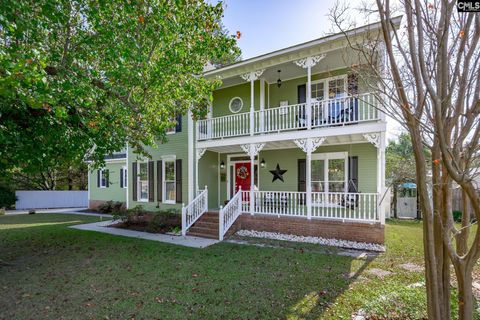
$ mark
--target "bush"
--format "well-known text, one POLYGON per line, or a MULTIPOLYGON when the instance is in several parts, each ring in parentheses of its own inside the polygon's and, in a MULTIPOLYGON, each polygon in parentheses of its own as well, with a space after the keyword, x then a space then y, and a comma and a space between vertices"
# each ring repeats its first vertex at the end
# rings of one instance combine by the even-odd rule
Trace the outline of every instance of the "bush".
POLYGON ((179 211, 175 209, 167 209, 169 210, 164 210, 154 214, 147 226, 147 232, 156 232, 161 231, 167 229, 171 229, 175 227, 179 227, 181 223, 180 215, 178 213, 179 211))
POLYGON ((33 215, 31 214, 36 214, 36 211, 34 209, 30 209, 28 213, 28 214, 33 215))
POLYGON ((0 208, 0 216, 5 215, 5 208, 0 208))
POLYGON ((8 208, 6 209, 13 207, 15 204, 16 199, 15 192, 6 186, 2 185, 0 185, 0 208, 8 208))
POLYGON ((455 210, 451 213, 453 214, 453 218, 455 222, 461 222, 462 216, 462 212, 457 210, 455 210))
POLYGON ((98 212, 107 214, 114 213, 114 214, 122 210, 123 208, 123 203, 121 202, 115 201, 108 201, 98 206, 97 210, 98 212))

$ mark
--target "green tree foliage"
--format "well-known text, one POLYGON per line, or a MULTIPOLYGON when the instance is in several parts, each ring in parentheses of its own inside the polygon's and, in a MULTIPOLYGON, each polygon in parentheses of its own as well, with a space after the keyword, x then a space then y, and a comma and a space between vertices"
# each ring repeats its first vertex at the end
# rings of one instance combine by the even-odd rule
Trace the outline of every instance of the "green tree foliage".
POLYGON ((126 142, 140 153, 144 145, 154 145, 156 141, 165 139, 165 129, 174 125, 174 114, 185 112, 192 105, 194 116, 202 116, 218 82, 209 81, 199 76, 207 62, 218 59, 237 50, 235 38, 224 33, 219 23, 223 10, 221 3, 214 5, 201 1, 147 1, 117 0, 113 1, 71 0, 4 0, 0 9, 0 172, 17 167, 26 172, 39 172, 38 168, 54 167, 61 162, 78 162, 95 146, 89 157, 96 162, 101 162, 104 156, 123 148, 126 142))
POLYGON ((415 163, 411 139, 407 133, 404 132, 399 135, 398 140, 390 140, 386 150, 386 179, 392 184, 397 184, 409 181, 415 181, 415 172, 414 167, 415 163))

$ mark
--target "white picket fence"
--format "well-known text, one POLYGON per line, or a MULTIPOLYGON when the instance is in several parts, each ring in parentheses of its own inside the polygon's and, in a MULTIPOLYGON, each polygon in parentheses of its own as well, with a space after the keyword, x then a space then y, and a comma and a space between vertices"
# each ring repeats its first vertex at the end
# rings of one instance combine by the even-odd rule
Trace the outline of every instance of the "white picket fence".
POLYGON ((15 192, 17 198, 16 203, 16 209, 38 209, 61 208, 71 208, 88 207, 88 191, 73 191, 51 190, 44 191, 38 190, 20 190, 15 192))

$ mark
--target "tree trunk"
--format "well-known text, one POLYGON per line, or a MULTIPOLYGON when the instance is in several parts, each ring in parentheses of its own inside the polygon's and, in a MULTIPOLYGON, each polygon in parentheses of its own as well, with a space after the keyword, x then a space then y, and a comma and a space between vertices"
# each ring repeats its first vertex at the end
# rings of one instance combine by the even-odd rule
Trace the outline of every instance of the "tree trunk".
POLYGON ((398 201, 397 197, 398 187, 397 183, 393 183, 393 208, 394 218, 398 218, 397 205, 397 201, 398 201))
POLYGON ((460 262, 454 263, 458 286, 458 320, 469 320, 473 319, 473 303, 472 280, 472 270, 468 269, 464 260, 458 260, 460 262))

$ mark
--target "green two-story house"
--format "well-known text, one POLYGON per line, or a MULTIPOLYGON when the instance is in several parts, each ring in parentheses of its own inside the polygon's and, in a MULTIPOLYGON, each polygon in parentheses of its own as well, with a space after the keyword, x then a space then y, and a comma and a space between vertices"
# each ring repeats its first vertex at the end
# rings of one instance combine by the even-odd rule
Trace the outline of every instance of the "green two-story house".
MULTIPOLYGON (((123 201, 128 209, 140 205, 149 210, 177 207, 182 211, 182 227, 184 235, 211 236, 221 239, 235 230, 244 229, 382 243, 384 238, 385 204, 382 200, 385 193, 385 142, 386 120, 371 85, 364 82, 354 68, 363 62, 348 45, 344 34, 336 34, 207 71, 202 75, 209 79, 222 79, 222 84, 213 94, 214 98, 206 118, 195 122, 189 113, 177 118, 177 126, 168 133, 168 142, 149 149, 151 158, 145 159, 139 157, 128 148, 106 160, 105 169, 90 171, 89 198, 92 209, 106 200, 123 201)), ((378 23, 350 31, 352 38, 378 33, 378 23)), ((380 69, 383 63, 381 52, 378 63, 380 69)))

